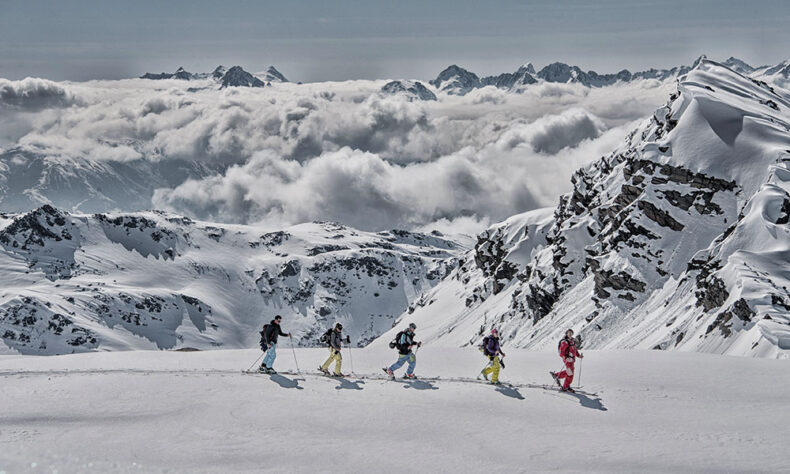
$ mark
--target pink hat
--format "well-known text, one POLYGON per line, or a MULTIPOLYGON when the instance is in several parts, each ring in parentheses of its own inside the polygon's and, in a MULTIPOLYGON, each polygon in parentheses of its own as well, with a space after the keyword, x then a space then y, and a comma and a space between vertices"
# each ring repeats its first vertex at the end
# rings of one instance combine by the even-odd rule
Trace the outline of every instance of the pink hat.
POLYGON ((498 334, 497 328, 496 330, 495 328, 491 330, 491 334, 494 335, 498 334))

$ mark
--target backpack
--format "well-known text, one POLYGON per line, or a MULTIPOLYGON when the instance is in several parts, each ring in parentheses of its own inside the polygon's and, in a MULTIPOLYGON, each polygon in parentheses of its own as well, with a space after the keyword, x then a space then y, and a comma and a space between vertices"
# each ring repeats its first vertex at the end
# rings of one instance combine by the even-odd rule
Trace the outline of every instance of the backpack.
POLYGON ((321 343, 325 344, 329 344, 331 339, 331 334, 333 330, 334 329, 330 328, 324 333, 320 336, 319 341, 321 343))
POLYGON ((399 342, 401 338, 405 331, 400 331, 402 332, 397 333, 394 340, 389 343, 390 350, 391 349, 398 349, 400 352, 401 346, 400 348, 399 342))
POLYGON ((260 337, 260 346, 262 350, 266 350, 268 345, 268 340, 267 342, 266 334, 268 330, 269 324, 265 324, 260 332, 261 339, 260 337))
POLYGON ((487 346, 490 339, 490 336, 485 336, 482 341, 480 345, 478 346, 479 348, 485 355, 490 356, 489 352, 488 354, 487 346))

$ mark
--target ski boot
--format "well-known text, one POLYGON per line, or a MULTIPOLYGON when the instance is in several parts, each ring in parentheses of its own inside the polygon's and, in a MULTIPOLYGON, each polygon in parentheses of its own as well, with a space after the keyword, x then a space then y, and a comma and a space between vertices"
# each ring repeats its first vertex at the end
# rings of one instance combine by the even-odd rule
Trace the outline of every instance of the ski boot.
POLYGON ((566 387, 568 388, 563 388, 560 390, 564 392, 575 393, 575 390, 570 387, 566 387))
POLYGON ((502 382, 498 381, 491 381, 490 384, 493 385, 497 386, 502 385, 502 382))
POLYGON ((266 366, 261 365, 258 369, 258 372, 263 373, 268 373, 268 369, 269 370, 266 366))
POLYGON ((322 368, 324 367, 319 367, 318 370, 324 374, 322 375, 329 376, 330 376, 330 372, 326 369, 322 368))
POLYGON ((415 380, 417 379, 416 375, 412 374, 405 374, 404 378, 411 380, 415 380))

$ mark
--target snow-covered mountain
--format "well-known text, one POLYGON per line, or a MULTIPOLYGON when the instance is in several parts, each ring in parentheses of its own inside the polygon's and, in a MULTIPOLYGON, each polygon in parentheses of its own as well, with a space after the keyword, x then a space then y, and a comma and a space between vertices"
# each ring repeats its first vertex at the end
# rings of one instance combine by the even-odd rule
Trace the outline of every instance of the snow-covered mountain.
POLYGON ((126 161, 108 160, 94 160, 83 157, 69 157, 48 155, 21 148, 14 148, 0 153, 0 207, 5 212, 23 212, 52 202, 65 209, 77 209, 83 212, 97 212, 112 209, 146 209, 151 207, 151 199, 155 190, 159 188, 176 186, 188 179, 198 179, 211 176, 223 170, 226 165, 192 160, 158 160, 139 159, 126 161))
POLYGON ((159 80, 168 79, 189 80, 201 78, 203 77, 199 74, 194 74, 187 71, 182 67, 180 67, 173 73, 146 73, 139 77, 143 79, 159 80))
MULTIPOLYGON (((551 63, 537 72, 531 63, 525 64, 512 73, 504 73, 481 78, 477 75, 456 65, 452 65, 441 72, 430 84, 437 89, 450 95, 465 95, 473 90, 487 86, 492 86, 512 92, 522 92, 526 86, 542 82, 553 83, 577 83, 589 87, 604 87, 636 80, 653 79, 662 81, 673 80, 694 68, 705 56, 699 58, 690 66, 682 66, 669 69, 653 69, 632 73, 627 69, 611 74, 599 74, 594 71, 584 71, 579 67, 559 62, 551 63)), ((747 67, 746 63, 731 57, 732 65, 737 61, 747 67)))
POLYGON ((289 82, 287 78, 279 71, 273 66, 269 66, 266 70, 255 74, 264 81, 268 83, 273 82, 280 82, 282 83, 289 82))
POLYGON ((419 81, 396 80, 388 83, 381 87, 381 92, 387 94, 402 94, 409 98, 409 100, 428 100, 437 101, 437 96, 419 81))
POLYGON ((474 249, 461 258, 458 268, 409 308, 398 327, 416 321, 423 339, 453 345, 475 344, 490 327, 498 327, 509 345, 530 348, 551 348, 567 328, 574 328, 591 348, 637 348, 672 349, 770 357, 787 357, 790 346, 790 278, 786 272, 790 256, 790 94, 708 60, 701 60, 695 69, 680 78, 677 93, 631 134, 620 148, 573 175, 573 192, 562 197, 552 216, 541 210, 518 216, 483 233, 474 249))
POLYGON ((303 224, 277 232, 265 232, 257 227, 209 224, 159 212, 88 214, 69 214, 48 205, 24 214, 3 215, 0 224, 0 273, 4 276, 0 300, 0 337, 7 349, 29 354, 53 354, 101 350, 168 348, 255 347, 261 325, 277 314, 284 315, 284 327, 295 334, 297 344, 314 345, 320 332, 340 320, 355 344, 363 345, 391 327, 395 318, 404 311, 415 297, 440 281, 455 265, 454 256, 465 247, 438 234, 431 235, 395 230, 368 234, 334 223, 303 224))
POLYGON ((289 82, 287 78, 273 66, 269 66, 265 71, 254 74, 249 73, 239 66, 234 66, 228 69, 219 64, 211 73, 191 73, 180 67, 173 73, 146 73, 139 77, 142 79, 157 80, 171 79, 186 80, 212 79, 221 83, 223 88, 231 86, 263 87, 265 83, 278 82, 289 82), (230 77, 227 73, 231 73, 230 77))
POLYGON ((224 74, 221 80, 221 89, 229 87, 264 87, 265 83, 239 66, 233 66, 224 74))

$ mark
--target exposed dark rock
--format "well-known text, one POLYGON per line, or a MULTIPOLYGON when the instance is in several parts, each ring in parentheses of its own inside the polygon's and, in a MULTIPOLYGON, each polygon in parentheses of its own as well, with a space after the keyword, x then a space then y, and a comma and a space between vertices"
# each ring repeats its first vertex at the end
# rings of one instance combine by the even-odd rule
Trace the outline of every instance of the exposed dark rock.
POLYGON ((641 199, 637 204, 640 210, 642 210, 645 216, 659 224, 661 226, 670 228, 675 231, 681 231, 684 227, 681 223, 676 220, 667 212, 660 209, 650 202, 641 199))
MULTIPOLYGON (((639 292, 644 292, 646 287, 646 283, 636 279, 624 271, 617 273, 607 270, 599 271, 594 274, 595 288, 595 294, 601 298, 606 298, 611 295, 604 288, 610 288, 616 291, 629 290, 639 292)), ((634 296, 627 293, 627 296, 621 294, 621 298, 634 301, 634 296)))

